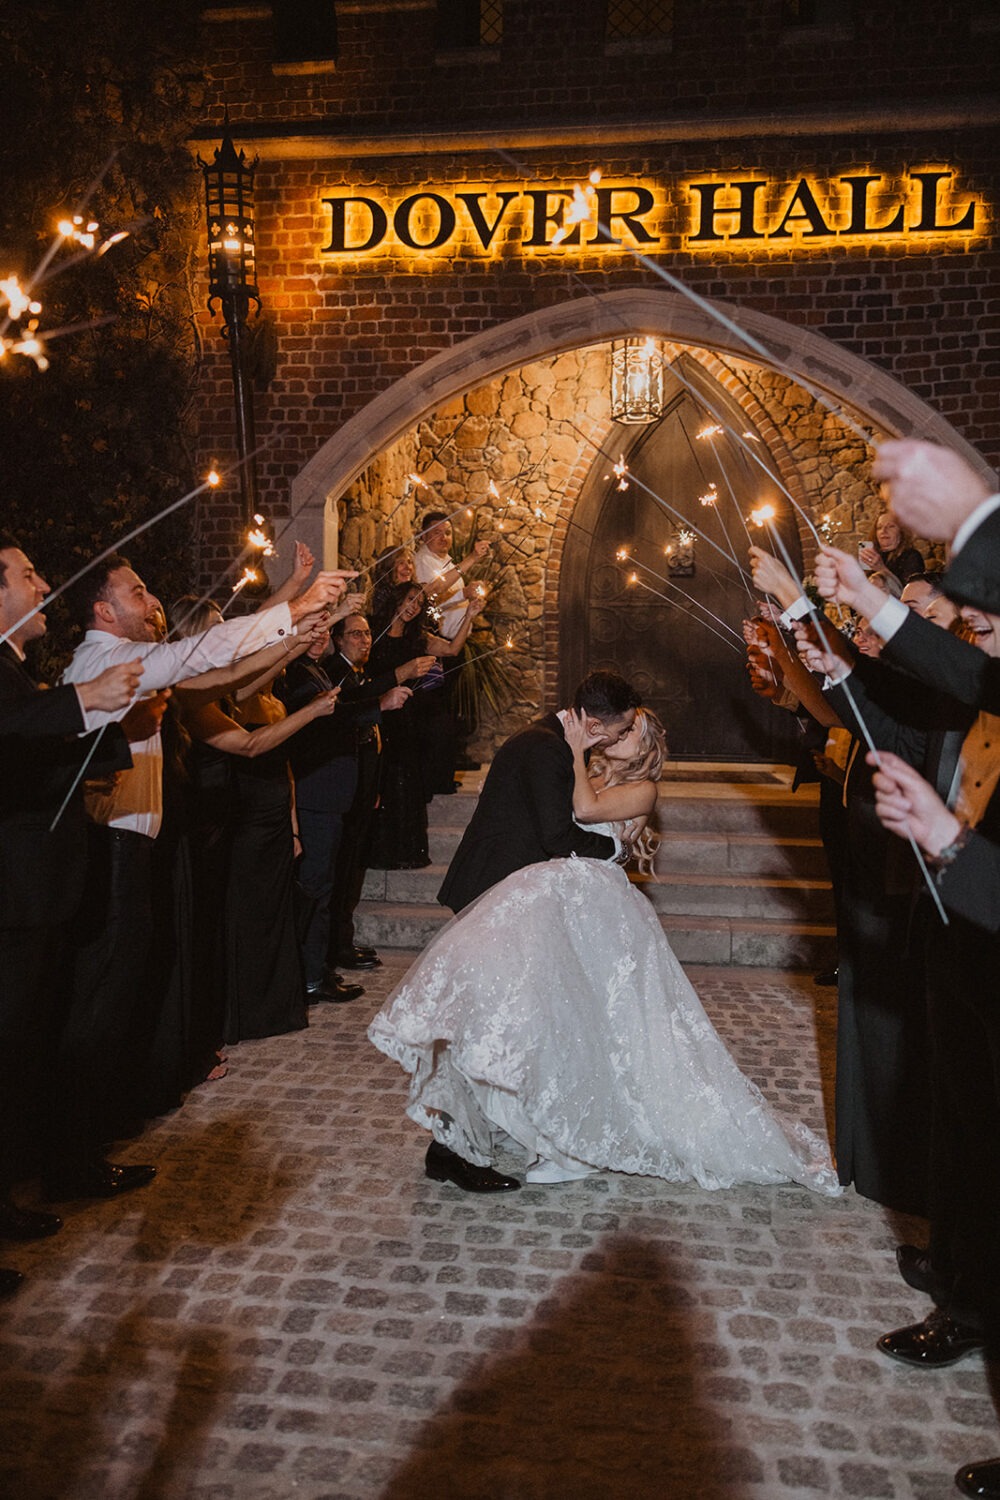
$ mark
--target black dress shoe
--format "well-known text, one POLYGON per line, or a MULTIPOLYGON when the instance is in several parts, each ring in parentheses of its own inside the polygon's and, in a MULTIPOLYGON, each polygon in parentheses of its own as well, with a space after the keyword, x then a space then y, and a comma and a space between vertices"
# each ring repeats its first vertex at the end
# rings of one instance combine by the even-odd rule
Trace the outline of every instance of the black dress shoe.
POLYGON ((47 1180, 47 1196, 52 1199, 95 1198, 112 1199, 146 1185, 155 1177, 157 1168, 150 1164, 114 1164, 99 1158, 67 1169, 53 1172, 47 1180))
POLYGON ((381 966, 382 962, 373 949, 356 947, 349 949, 344 949, 337 954, 336 962, 338 966, 353 970, 371 970, 381 966))
POLYGON ((940 1309, 936 1309, 922 1322, 886 1334, 877 1341, 877 1348, 887 1356, 912 1366, 926 1368, 942 1368, 984 1348, 984 1339, 977 1329, 957 1322, 940 1309))
POLYGON ((23 1274, 15 1270, 6 1268, 0 1268, 0 1299, 6 1298, 14 1294, 23 1282, 24 1278, 23 1274))
POLYGON ((489 1193, 504 1192, 519 1189, 521 1185, 517 1179, 503 1175, 491 1168, 470 1163, 440 1143, 432 1141, 427 1152, 425 1162, 425 1175, 435 1181, 449 1181, 464 1191, 478 1193, 489 1193))
POLYGON ((320 1002, 343 1003, 356 999, 365 993, 361 985, 345 983, 339 974, 329 976, 313 985, 306 985, 307 1003, 311 1004, 320 1002))
POLYGON ((839 969, 835 967, 831 969, 818 972, 814 976, 814 983, 823 987, 832 987, 838 985, 839 969))
POLYGON ((17 1241, 28 1241, 50 1237, 58 1232, 62 1226, 62 1220, 54 1214, 20 1208, 8 1199, 0 1201, 0 1238, 17 1241))
POLYGON ((1000 1458, 962 1467, 955 1475, 955 1485, 962 1494, 980 1500, 1000 1500, 1000 1458))
POLYGON ((904 1281, 914 1289, 937 1300, 941 1289, 941 1281, 934 1273, 928 1252, 910 1244, 900 1244, 896 1249, 897 1266, 904 1281))

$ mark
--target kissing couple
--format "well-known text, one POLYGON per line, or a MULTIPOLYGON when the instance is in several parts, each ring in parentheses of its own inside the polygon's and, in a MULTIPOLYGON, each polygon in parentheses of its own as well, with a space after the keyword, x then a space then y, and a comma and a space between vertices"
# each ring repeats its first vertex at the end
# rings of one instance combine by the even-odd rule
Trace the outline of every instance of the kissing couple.
POLYGON ((758 1088, 738 1070, 673 953, 650 903, 630 882, 623 866, 632 858, 649 871, 658 841, 651 824, 666 747, 663 725, 625 679, 602 670, 584 678, 570 708, 540 718, 502 744, 493 761, 472 818, 448 870, 438 899, 457 913, 394 989, 368 1030, 369 1039, 410 1074, 407 1114, 432 1134, 425 1174, 471 1192, 512 1191, 522 1183, 493 1169, 494 1144, 500 1134, 525 1155, 527 1183, 557 1184, 610 1170, 721 1189, 739 1182, 770 1184, 792 1180, 831 1197, 841 1192, 827 1145, 801 1122, 780 1121, 758 1088))

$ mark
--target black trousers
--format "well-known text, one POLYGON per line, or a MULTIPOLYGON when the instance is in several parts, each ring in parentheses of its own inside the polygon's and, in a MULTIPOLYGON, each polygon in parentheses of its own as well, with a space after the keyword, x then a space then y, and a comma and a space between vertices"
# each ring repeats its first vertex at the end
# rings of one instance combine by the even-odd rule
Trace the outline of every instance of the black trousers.
POLYGON ((378 799, 380 755, 377 741, 373 738, 359 747, 357 787, 351 806, 344 818, 340 843, 335 863, 330 905, 328 967, 336 968, 337 954, 354 946, 354 913, 360 897, 372 841, 374 820, 378 799))
POLYGON ((933 1112, 931 1139, 931 1257, 936 1277, 951 1289, 944 1306, 956 1319, 982 1328, 991 1358, 1000 1358, 1000 941, 954 916, 946 930, 935 917, 929 918, 928 964, 933 1112))
POLYGON ((135 1034, 150 1034, 149 1008, 160 1004, 161 987, 148 973, 152 939, 152 863, 155 841, 140 834, 94 825, 89 832, 91 845, 87 891, 79 918, 70 1004, 63 1023, 56 1059, 49 1150, 57 1162, 85 1158, 99 1149, 128 1110, 130 1049, 135 1034))
POLYGON ((55 1046, 58 1007, 66 993, 67 977, 65 971, 68 934, 67 924, 0 930, 0 1138, 0 1195, 5 1195, 15 1183, 34 1174, 46 1113, 43 1101, 55 1046))

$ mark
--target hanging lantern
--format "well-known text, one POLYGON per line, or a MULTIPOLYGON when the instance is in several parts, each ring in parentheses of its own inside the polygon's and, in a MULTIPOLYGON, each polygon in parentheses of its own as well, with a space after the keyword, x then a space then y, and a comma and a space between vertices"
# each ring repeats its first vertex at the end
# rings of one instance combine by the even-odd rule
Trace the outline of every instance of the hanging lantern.
POLYGON ((663 394, 663 358, 654 338, 629 338, 612 344, 611 357, 611 414, 613 420, 627 424, 642 424, 656 421, 662 416, 663 394))

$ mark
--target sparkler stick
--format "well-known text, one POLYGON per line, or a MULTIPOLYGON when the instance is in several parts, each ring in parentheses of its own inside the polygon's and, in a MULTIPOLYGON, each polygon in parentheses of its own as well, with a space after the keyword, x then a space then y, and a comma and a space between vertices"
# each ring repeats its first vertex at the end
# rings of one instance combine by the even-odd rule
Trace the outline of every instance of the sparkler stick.
MULTIPOLYGON (((719 456, 713 449, 713 454, 725 481, 729 493, 746 531, 748 543, 750 541, 749 532, 736 498, 726 470, 719 456)), ((721 509, 716 508, 715 512, 733 556, 734 563, 736 561, 735 548, 723 515, 721 509)), ((716 425, 704 428, 696 434, 698 439, 710 438, 724 430, 716 425)), ((709 488, 714 498, 700 497, 701 504, 715 507, 717 498, 717 487, 712 481, 709 488)), ((748 580, 737 562, 740 579, 746 592, 748 600, 753 603, 753 597, 748 580)), ((701 469, 701 465, 696 454, 688 432, 682 421, 681 426, 692 454, 701 469)))
MULTIPOLYGON (((710 537, 642 480, 630 472, 628 480, 643 490, 661 506, 668 511, 682 523, 684 527, 690 530, 729 562, 734 564, 739 571, 743 571, 737 561, 710 537)), ((581 430, 571 419, 567 419, 576 432, 589 443, 598 453, 607 458, 607 453, 599 443, 581 430)))
MULTIPOLYGON (((820 613, 807 594, 778 532, 773 530, 773 539, 781 554, 782 561, 807 603, 809 615, 816 629, 822 648, 829 654, 833 655, 820 613)), ((930 875, 922 853, 912 833, 907 831, 907 839, 943 925, 951 925, 936 887, 930 875)), ((848 678, 844 678, 839 685, 844 691, 868 749, 872 755, 876 766, 881 767, 881 756, 851 689, 848 678)), ((751 517, 756 525, 770 528, 775 514, 772 506, 765 506, 753 512, 751 517)))
POLYGON ((740 654, 740 649, 706 621, 698 619, 680 606, 673 600, 639 578, 635 572, 629 575, 627 581, 629 585, 637 585, 672 606, 679 609, 690 619, 715 635, 729 648, 740 654))
POLYGON ((101 726, 93 736, 93 740, 90 748, 49 827, 49 834, 54 831, 84 776, 103 737, 107 724, 101 726))
MULTIPOLYGON (((102 561, 156 525, 171 514, 207 491, 214 488, 221 482, 222 474, 213 469, 203 482, 121 537, 90 560, 67 580, 49 593, 42 601, 13 624, 6 633, 0 636, 0 644, 6 642, 15 631, 62 595, 102 561)), ((222 472, 227 475, 237 473, 243 466, 272 445, 282 433, 276 432, 241 460, 222 472)))
MULTIPOLYGON (((738 641, 742 643, 742 635, 721 618, 672 580, 658 573, 647 565, 640 562, 622 547, 616 554, 617 561, 627 561, 642 569, 660 582, 676 590, 694 606, 700 609, 738 641)), ((693 616, 697 623, 706 623, 693 616)))

